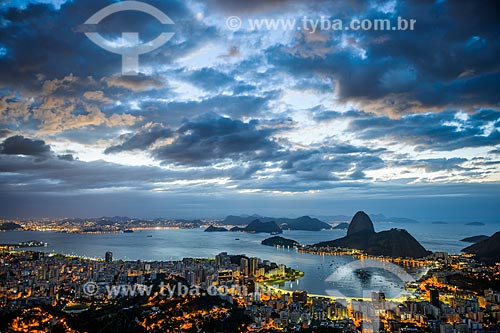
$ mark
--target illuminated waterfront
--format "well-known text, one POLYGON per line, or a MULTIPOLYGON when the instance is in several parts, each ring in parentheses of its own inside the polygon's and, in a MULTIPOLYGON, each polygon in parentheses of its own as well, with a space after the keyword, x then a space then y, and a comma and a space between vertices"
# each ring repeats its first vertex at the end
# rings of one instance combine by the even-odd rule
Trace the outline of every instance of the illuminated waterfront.
MULTIPOLYGON (((369 281, 363 281, 355 277, 349 277, 333 285, 324 281, 340 267, 350 263, 358 257, 346 254, 335 256, 300 253, 294 249, 275 248, 261 245, 261 241, 270 235, 263 234, 233 233, 229 232, 215 233, 205 233, 202 228, 196 229, 148 230, 137 231, 133 233, 89 234, 70 234, 51 232, 17 231, 0 233, 0 243, 10 243, 31 240, 38 240, 49 244, 39 250, 95 258, 103 258, 105 251, 112 251, 115 258, 130 260, 179 260, 185 257, 214 257, 218 252, 225 251, 232 254, 243 254, 265 258, 305 272, 304 277, 298 280, 284 283, 280 287, 288 290, 303 289, 313 294, 328 295, 327 290, 335 289, 346 295, 361 296, 360 289, 383 289, 389 297, 400 292, 402 288, 401 282, 387 274, 375 270, 371 272, 369 281)), ((425 223, 414 225, 405 225, 427 249, 435 251, 445 250, 453 253, 467 244, 457 241, 474 233, 488 233, 490 229, 494 230, 496 225, 481 227, 479 231, 474 227, 455 228, 454 233, 440 229, 454 229, 447 225, 432 226, 440 232, 425 234, 425 223), (443 240, 441 244, 433 247, 439 240, 443 240)), ((311 244, 341 237, 345 234, 345 230, 315 231, 285 231, 282 236, 296 240, 303 244, 311 244)), ((387 225, 380 225, 377 229, 387 228, 387 225)))

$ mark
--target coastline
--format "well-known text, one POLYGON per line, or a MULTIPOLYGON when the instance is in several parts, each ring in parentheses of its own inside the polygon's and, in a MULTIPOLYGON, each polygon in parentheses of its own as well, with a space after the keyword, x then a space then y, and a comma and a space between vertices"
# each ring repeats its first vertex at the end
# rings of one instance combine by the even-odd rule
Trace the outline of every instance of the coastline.
MULTIPOLYGON (((338 296, 328 295, 324 294, 320 294, 308 293, 308 297, 313 297, 326 298, 335 301, 342 300, 342 299, 352 303, 353 300, 366 301, 372 301, 371 297, 360 297, 338 296)), ((285 294, 292 295, 293 291, 265 284, 266 283, 260 284, 259 282, 258 286, 261 287, 262 285, 264 291, 267 291, 267 289, 271 289, 271 291, 280 294, 285 294)), ((405 295, 397 298, 386 298, 387 301, 400 302, 406 301, 409 296, 405 295)))

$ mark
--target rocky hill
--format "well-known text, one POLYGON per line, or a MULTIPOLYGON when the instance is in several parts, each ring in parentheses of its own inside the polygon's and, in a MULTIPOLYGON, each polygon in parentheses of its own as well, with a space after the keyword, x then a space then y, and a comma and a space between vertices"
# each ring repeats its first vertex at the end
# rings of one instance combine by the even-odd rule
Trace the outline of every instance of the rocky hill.
POLYGON ((357 212, 353 218, 349 227, 346 237, 330 241, 318 243, 313 246, 320 247, 326 246, 359 249, 371 255, 381 255, 395 257, 402 257, 417 258, 424 257, 430 253, 410 234, 406 230, 400 229, 393 229, 376 233, 371 220, 364 212, 357 212))
POLYGON ((318 231, 324 229, 331 229, 330 225, 315 218, 312 218, 308 216, 303 216, 296 219, 278 219, 277 224, 278 222, 282 229, 295 230, 299 230, 318 231))
POLYGON ((358 211, 354 216, 352 219, 347 232, 347 236, 352 235, 361 232, 375 233, 373 223, 368 215, 362 211, 358 211))
POLYGON ((463 252, 475 254, 477 259, 484 262, 488 264, 492 264, 500 262, 500 231, 494 234, 486 239, 463 249, 463 252))
POLYGON ((254 233, 274 233, 272 234, 282 233, 282 229, 273 221, 267 222, 263 222, 258 219, 251 221, 246 227, 234 227, 229 230, 234 232, 236 231, 240 231, 254 233))

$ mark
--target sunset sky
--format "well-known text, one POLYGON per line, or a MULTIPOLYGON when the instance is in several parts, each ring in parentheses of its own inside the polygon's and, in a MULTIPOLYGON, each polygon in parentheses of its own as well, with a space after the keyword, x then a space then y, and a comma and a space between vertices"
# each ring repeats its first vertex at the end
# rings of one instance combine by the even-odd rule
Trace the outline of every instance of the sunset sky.
POLYGON ((478 221, 498 221, 500 202, 500 10, 496 1, 232 1, 145 1, 169 16, 175 24, 165 26, 148 14, 130 11, 112 14, 95 27, 114 46, 124 42, 121 32, 139 32, 140 42, 150 41, 164 31, 175 33, 165 45, 139 57, 140 75, 123 76, 120 56, 101 48, 86 37, 86 20, 113 1, 90 0, 0 1, 0 217, 50 217, 123 215, 138 217, 220 217, 230 214, 254 214, 284 216, 353 214, 357 210, 425 220, 478 221), (332 19, 416 19, 414 31, 306 31, 302 29, 251 29, 248 19, 318 19, 323 16, 332 19), (227 17, 238 16, 243 24, 238 30, 227 27, 227 17))

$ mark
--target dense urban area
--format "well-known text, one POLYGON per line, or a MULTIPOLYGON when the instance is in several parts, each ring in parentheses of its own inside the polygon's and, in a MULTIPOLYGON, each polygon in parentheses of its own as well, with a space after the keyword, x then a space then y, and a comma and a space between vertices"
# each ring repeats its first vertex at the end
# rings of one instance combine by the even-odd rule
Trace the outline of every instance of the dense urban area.
MULTIPOLYGON (((355 299, 310 295, 301 290, 288 292, 270 287, 278 280, 297 279, 301 274, 281 264, 243 255, 232 255, 222 252, 214 258, 200 259, 186 258, 181 261, 150 262, 113 260, 113 253, 107 252, 104 260, 94 260, 33 251, 15 251, 5 248, 1 253, 0 284, 1 332, 189 332, 208 331, 212 332, 277 331, 334 332, 378 331, 397 332, 497 332, 500 313, 500 265, 487 266, 477 263, 471 255, 449 255, 445 253, 435 253, 422 260, 405 260, 398 263, 404 265, 428 265, 429 270, 420 280, 406 285, 406 290, 412 294, 406 299, 386 299, 384 293, 374 291, 369 298, 355 299)), ((338 249, 339 253, 346 254, 348 250, 338 249)), ((353 255, 361 255, 354 250, 353 255)))

